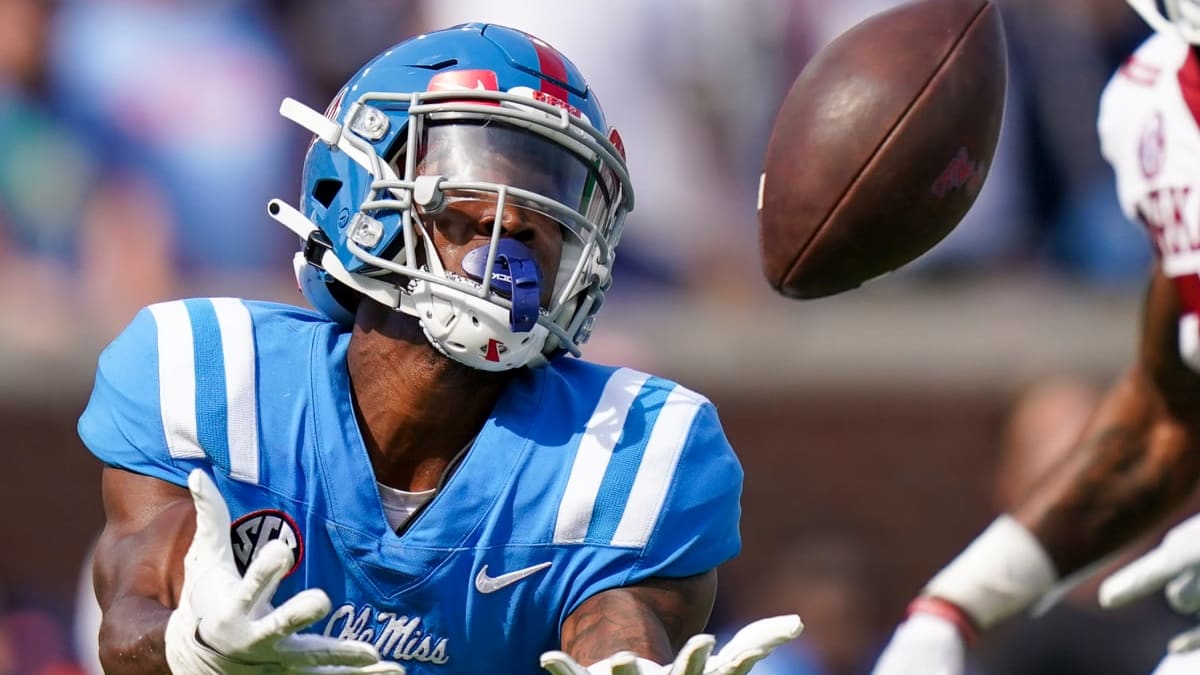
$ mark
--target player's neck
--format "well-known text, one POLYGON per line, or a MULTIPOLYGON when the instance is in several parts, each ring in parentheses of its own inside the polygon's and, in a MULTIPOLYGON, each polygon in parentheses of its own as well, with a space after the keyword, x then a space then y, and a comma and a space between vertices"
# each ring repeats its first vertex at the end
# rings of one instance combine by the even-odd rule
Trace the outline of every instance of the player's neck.
POLYGON ((347 361, 360 429, 379 482, 402 490, 419 491, 436 487, 455 456, 480 432, 510 376, 480 371, 459 364, 438 353, 426 340, 414 320, 389 310, 376 321, 360 319, 351 340, 347 361))

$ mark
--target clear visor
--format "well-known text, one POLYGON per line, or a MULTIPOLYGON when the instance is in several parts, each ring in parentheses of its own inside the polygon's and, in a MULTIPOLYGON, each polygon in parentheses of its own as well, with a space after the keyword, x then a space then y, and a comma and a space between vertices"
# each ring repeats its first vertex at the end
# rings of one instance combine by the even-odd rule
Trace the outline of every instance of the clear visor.
MULTIPOLYGON (((584 158, 544 135, 518 127, 492 121, 457 120, 424 124, 418 143, 417 175, 440 175, 450 182, 477 182, 501 184, 529 192, 553 201, 582 216, 591 223, 606 223, 616 200, 616 181, 611 172, 590 164, 584 158)), ((583 239, 587 239, 587 233, 579 232, 576 223, 568 222, 534 202, 514 198, 515 202, 554 218, 583 239)), ((472 198, 468 191, 447 191, 447 198, 472 198)), ((402 176, 403 167, 395 167, 402 176)))

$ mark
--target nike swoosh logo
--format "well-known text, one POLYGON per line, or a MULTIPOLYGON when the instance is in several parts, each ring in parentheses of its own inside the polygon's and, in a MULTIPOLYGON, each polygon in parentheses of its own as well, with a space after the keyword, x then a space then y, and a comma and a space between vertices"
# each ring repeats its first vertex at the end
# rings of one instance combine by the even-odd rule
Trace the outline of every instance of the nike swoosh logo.
POLYGON ((489 568, 485 563, 475 578, 475 587, 481 593, 487 594, 495 592, 507 586, 517 582, 550 567, 553 562, 545 562, 529 567, 520 569, 493 577, 487 574, 489 568))

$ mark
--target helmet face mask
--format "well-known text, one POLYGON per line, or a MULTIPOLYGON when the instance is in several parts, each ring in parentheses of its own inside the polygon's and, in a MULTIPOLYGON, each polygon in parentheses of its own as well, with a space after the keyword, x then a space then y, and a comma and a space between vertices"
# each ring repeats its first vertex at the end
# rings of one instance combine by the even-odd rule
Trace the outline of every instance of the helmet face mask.
POLYGON ((574 67, 537 39, 505 27, 475 24, 433 33, 401 44, 383 53, 352 78, 320 121, 311 110, 283 112, 317 134, 306 157, 299 214, 329 243, 325 257, 311 255, 311 241, 305 248, 308 268, 298 271, 302 289, 316 307, 342 323, 352 312, 343 294, 327 298, 321 289, 347 286, 419 319, 431 343, 448 356, 480 370, 505 370, 535 363, 562 350, 577 354, 611 280, 613 252, 626 213, 632 208, 632 192, 618 137, 605 126, 602 110, 574 67), (449 269, 435 245, 437 227, 456 209, 489 216, 479 221, 485 252, 472 257, 472 269, 449 269), (501 241, 510 215, 561 231, 561 249, 546 253, 558 232, 529 248, 516 241, 501 241), (451 55, 431 68, 421 59, 451 55), (557 269, 539 269, 548 262, 558 258, 557 269), (548 57, 559 61, 543 68, 548 57))
POLYGON ((1192 44, 1200 45, 1200 0, 1127 0, 1127 2, 1155 31, 1173 34, 1192 44))
MULTIPOLYGON (((463 181, 483 181, 507 186, 506 207, 524 213, 523 219, 544 223, 552 220, 560 230, 563 243, 556 264, 544 272, 559 274, 546 289, 555 291, 545 306, 551 311, 562 308, 569 298, 559 297, 582 260, 581 256, 605 235, 595 224, 609 222, 617 207, 610 187, 593 165, 546 137, 515 126, 464 120, 456 123, 440 122, 425 125, 418 148, 417 175, 443 177, 448 184, 463 181), (583 219, 564 216, 554 205, 569 206, 583 219), (526 199, 523 194, 536 195, 542 199, 526 199)), ((442 210, 453 210, 458 204, 480 202, 483 207, 496 204, 496 195, 492 191, 447 188, 442 191, 442 210)), ((422 219, 427 228, 439 218, 436 212, 422 219)))

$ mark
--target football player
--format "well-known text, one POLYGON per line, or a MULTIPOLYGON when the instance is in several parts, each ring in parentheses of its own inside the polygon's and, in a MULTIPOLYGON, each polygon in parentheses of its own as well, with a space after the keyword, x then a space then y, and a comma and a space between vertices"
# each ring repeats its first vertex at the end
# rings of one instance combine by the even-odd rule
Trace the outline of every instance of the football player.
MULTIPOLYGON (((1116 173, 1118 197, 1127 215, 1144 223, 1158 252, 1141 319, 1141 342, 1132 363, 1107 394, 1073 452, 1046 474, 1016 509, 1000 517, 926 585, 877 663, 874 675, 960 675, 963 671, 964 647, 978 635, 1086 575, 1091 566, 1157 524, 1192 492, 1200 475, 1200 46, 1200 0, 1164 0, 1165 16, 1152 0, 1127 0, 1156 31, 1114 74, 1101 99, 1098 125, 1102 150, 1116 173)), ((1155 672, 1200 672, 1200 664, 1172 651, 1155 672)), ((1119 597, 1105 597, 1108 604, 1129 599, 1153 586, 1143 574, 1133 582, 1122 582, 1119 597)), ((1170 578, 1160 567, 1150 580, 1160 586, 1170 578)), ((1188 646, 1186 639, 1173 642, 1176 652, 1188 646)))
POLYGON ((109 673, 420 673, 672 673, 741 673, 802 628, 795 615, 755 622, 718 652, 703 630, 713 603, 717 566, 737 553, 741 470, 708 399, 673 382, 626 368, 600 366, 576 358, 609 286, 615 250, 633 195, 620 141, 579 71, 556 50, 521 31, 472 23, 418 37, 389 48, 354 75, 323 114, 287 99, 280 113, 311 131, 298 208, 273 200, 267 212, 303 238, 295 267, 301 289, 317 311, 231 298, 189 299, 146 307, 101 355, 92 397, 78 424, 81 438, 102 463, 106 525, 95 552, 94 575, 101 610, 100 654, 109 673))

